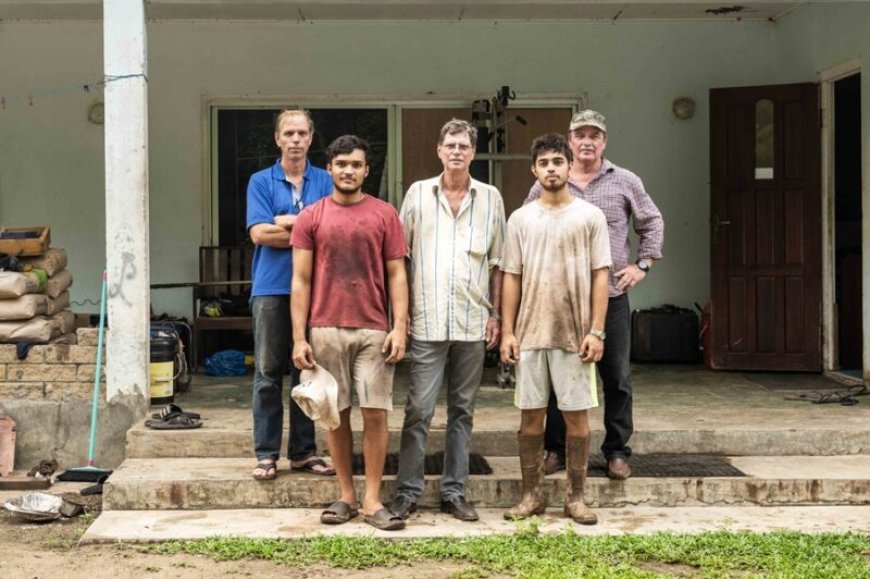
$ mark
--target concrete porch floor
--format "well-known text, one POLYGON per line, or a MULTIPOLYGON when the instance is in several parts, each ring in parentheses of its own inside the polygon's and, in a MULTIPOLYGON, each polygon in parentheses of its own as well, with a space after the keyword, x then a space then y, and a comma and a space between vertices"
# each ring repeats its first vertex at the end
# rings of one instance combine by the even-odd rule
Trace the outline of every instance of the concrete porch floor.
MULTIPOLYGON (((848 388, 819 376, 779 376, 774 388, 754 374, 711 372, 700 366, 634 366, 636 432, 631 442, 635 452, 699 453, 722 454, 748 475, 740 478, 633 478, 627 481, 589 478, 587 501, 600 513, 600 526, 576 529, 582 533, 696 532, 721 528, 754 530, 867 531, 870 509, 870 395, 852 407, 784 399, 788 395, 848 388)), ((318 511, 336 495, 335 481, 288 471, 284 460, 278 480, 265 484, 249 479, 253 461, 250 400, 251 376, 230 379, 197 377, 188 392, 178 394, 176 402, 186 409, 203 413, 202 429, 161 433, 137 424, 127 435, 127 459, 107 484, 103 513, 85 535, 84 541, 154 541, 222 535, 291 538, 323 533, 371 536, 374 531, 360 521, 334 528, 318 524, 318 511)), ((402 534, 374 533, 389 538, 472 535, 513 532, 516 526, 501 519, 502 510, 519 499, 520 484, 515 435, 520 413, 513 405, 513 391, 497 388, 494 370, 487 370, 477 404, 472 450, 487 457, 496 473, 471 478, 466 492, 481 511, 481 524, 465 525, 437 512, 437 476, 428 476, 420 511, 402 534)), ((559 513, 565 473, 557 473, 546 480, 552 506, 543 520, 542 532, 561 532, 571 525, 559 513)), ((390 427, 390 451, 397 450, 410 368, 405 363, 398 369, 390 427)), ((443 394, 430 433, 430 452, 442 449, 446 417, 443 394)), ((594 450, 601 444, 601 408, 590 412, 594 450)), ((391 497, 395 476, 385 476, 382 497, 391 497)), ((352 417, 355 430, 362 426, 356 411, 352 417)), ((317 448, 326 451, 322 431, 317 448)))
MULTIPOLYGON (((699 365, 633 365, 635 433, 632 443, 635 452, 686 452, 737 455, 844 455, 870 452, 870 396, 859 396, 857 405, 815 404, 801 400, 787 400, 786 396, 812 393, 815 388, 826 387, 822 392, 842 391, 849 387, 819 375, 795 374, 791 377, 780 374, 776 389, 763 385, 759 374, 711 371, 699 365)), ((176 394, 176 402, 186 410, 199 411, 203 416, 203 429, 185 432, 184 443, 176 448, 162 448, 160 455, 170 457, 215 455, 214 445, 227 447, 222 456, 251 456, 251 376, 220 378, 197 375, 187 391, 176 394), (197 450, 198 441, 212 446, 212 452, 204 455, 197 450)), ((484 455, 515 455, 515 438, 504 434, 514 432, 519 422, 519 411, 513 406, 513 390, 497 388, 494 369, 486 369, 476 407, 474 445, 484 455)), ((401 364, 397 370, 394 392, 394 411, 390 413, 391 448, 395 448, 402 425, 409 375, 409 364, 401 364)), ((128 434, 127 458, 154 456, 154 449, 141 447, 155 433, 139 423, 128 434)), ((446 426, 445 396, 443 387, 432 425, 433 444, 439 445, 439 434, 446 426)), ((602 411, 600 407, 590 411, 593 450, 599 445, 602 432, 602 411)), ((359 414, 357 410, 351 413, 354 430, 362 428, 359 414)), ((323 433, 319 432, 321 448, 325 448, 323 433)))

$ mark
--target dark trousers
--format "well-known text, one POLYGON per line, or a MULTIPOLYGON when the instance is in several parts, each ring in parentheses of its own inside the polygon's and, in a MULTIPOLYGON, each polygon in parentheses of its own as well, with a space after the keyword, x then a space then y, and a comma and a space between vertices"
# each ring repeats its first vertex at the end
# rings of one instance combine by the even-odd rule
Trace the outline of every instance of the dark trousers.
MULTIPOLYGON (((631 451, 628 442, 633 432, 632 401, 632 391, 630 367, 631 321, 629 301, 627 293, 610 299, 605 324, 606 339, 603 357, 597 366, 602 379, 604 394, 604 423, 606 434, 601 450, 607 460, 631 457, 631 451)), ((548 405, 545 435, 545 449, 558 454, 564 464, 566 428, 562 413, 558 410, 556 396, 551 392, 548 405)))
MULTIPOLYGON (((291 389, 300 383, 300 372, 289 361, 292 343, 290 325, 289 296, 258 296, 251 299, 255 353, 255 366, 252 403, 254 448, 258 460, 279 458, 283 428, 283 381, 289 363, 291 368, 290 385, 291 389)), ((290 396, 289 407, 290 423, 288 445, 288 457, 292 460, 301 460, 316 453, 314 422, 304 414, 296 402, 290 396)))

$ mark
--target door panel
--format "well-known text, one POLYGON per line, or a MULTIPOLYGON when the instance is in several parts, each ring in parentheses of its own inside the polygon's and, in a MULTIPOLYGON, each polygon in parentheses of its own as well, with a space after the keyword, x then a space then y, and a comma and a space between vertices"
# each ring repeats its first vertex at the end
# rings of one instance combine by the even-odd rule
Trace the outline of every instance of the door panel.
POLYGON ((713 89, 710 94, 711 120, 711 198, 712 364, 718 369, 821 371, 820 315, 821 311, 821 207, 818 87, 812 84, 778 86, 713 89))

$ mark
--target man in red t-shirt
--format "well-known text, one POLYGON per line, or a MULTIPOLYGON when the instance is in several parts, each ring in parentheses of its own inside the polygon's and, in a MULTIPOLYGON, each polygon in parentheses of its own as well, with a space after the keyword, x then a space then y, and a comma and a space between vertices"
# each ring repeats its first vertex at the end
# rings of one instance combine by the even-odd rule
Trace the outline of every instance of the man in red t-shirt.
POLYGON ((397 212, 391 205, 363 193, 362 186, 368 171, 367 159, 368 143, 359 137, 346 135, 335 140, 326 150, 334 186, 332 194, 301 212, 292 231, 293 273, 291 305, 294 343, 292 358, 298 369, 312 369, 316 361, 334 376, 339 386, 338 403, 340 426, 326 435, 341 490, 341 497, 321 514, 323 524, 341 524, 357 516, 360 510, 352 480, 352 433, 350 425, 351 390, 356 391, 363 420, 363 446, 365 469, 365 495, 361 509, 367 523, 381 530, 400 530, 406 523, 385 508, 379 497, 388 441, 387 412, 392 410, 392 389, 395 364, 404 357, 407 337, 408 289, 404 261, 407 252, 404 234, 397 212), (392 329, 388 315, 388 296, 393 316, 392 329), (310 344, 305 333, 310 327, 310 344))

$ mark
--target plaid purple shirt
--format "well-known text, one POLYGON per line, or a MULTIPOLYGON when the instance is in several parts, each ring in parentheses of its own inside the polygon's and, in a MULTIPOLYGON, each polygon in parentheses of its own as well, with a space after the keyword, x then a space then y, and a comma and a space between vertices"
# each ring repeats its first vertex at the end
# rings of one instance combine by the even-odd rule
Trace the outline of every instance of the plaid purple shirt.
MULTIPOLYGON (((612 265, 610 269, 609 286, 609 297, 620 296, 623 292, 616 289, 614 274, 627 266, 630 262, 631 250, 629 236, 629 220, 633 220, 633 227, 639 238, 637 259, 644 258, 658 260, 662 258, 661 250, 664 238, 664 223, 660 212, 644 188, 641 179, 631 172, 604 159, 600 170, 585 189, 581 187, 569 179, 568 186, 573 195, 595 205, 601 209, 607 219, 610 243, 612 265)), ((539 198, 542 190, 541 184, 536 181, 524 203, 529 203, 539 198)))

